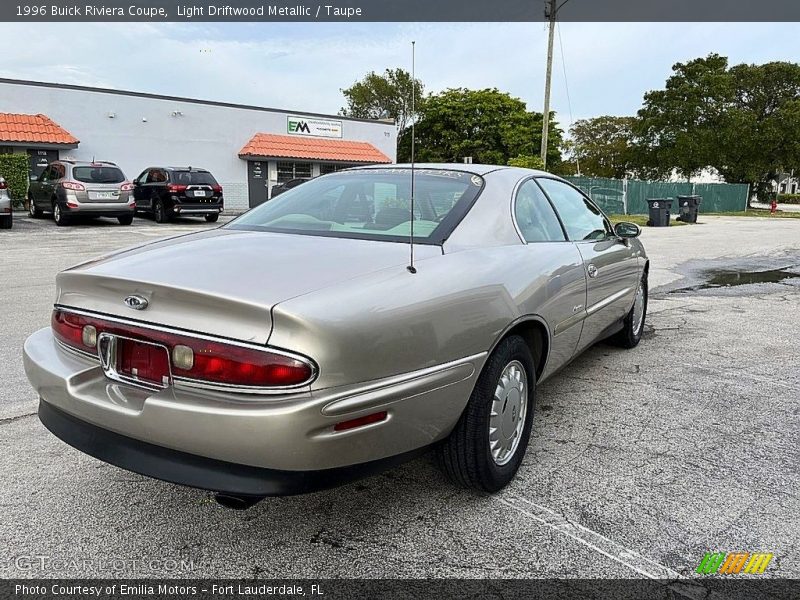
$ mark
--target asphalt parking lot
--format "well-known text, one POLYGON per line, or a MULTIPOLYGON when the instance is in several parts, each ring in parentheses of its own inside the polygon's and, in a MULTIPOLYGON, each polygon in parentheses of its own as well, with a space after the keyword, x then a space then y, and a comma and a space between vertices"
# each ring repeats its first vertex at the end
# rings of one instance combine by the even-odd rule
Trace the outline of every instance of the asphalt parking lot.
POLYGON ((162 226, 141 218, 128 228, 109 220, 65 228, 19 216, 13 230, 0 232, 0 366, 3 384, 0 393, 0 523, 0 577, 176 576, 181 577, 585 577, 690 577, 706 551, 767 551, 776 556, 763 576, 800 578, 800 455, 797 444, 800 427, 800 276, 800 224, 800 220, 702 217, 700 225, 643 231, 643 239, 652 260, 650 305, 644 341, 631 352, 599 344, 539 388, 533 438, 519 475, 507 489, 493 497, 477 496, 449 485, 428 455, 397 469, 338 489, 297 497, 267 499, 244 513, 216 506, 208 493, 151 480, 101 463, 66 446, 43 428, 35 415, 37 400, 24 375, 20 351, 26 336, 49 323, 56 271, 104 251, 213 226, 197 219, 162 226), (730 287, 729 271, 760 272, 780 269, 785 277, 746 276, 730 287))

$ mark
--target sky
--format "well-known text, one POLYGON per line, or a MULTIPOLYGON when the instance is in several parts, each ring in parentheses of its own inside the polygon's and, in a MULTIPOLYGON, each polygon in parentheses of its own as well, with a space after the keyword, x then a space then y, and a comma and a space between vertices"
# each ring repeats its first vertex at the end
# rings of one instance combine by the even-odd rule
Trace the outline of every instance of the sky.
MULTIPOLYGON (((525 101, 531 110, 542 110, 547 32, 544 23, 380 23, 376 24, 182 23, 150 24, 42 23, 38 24, 4 23, 0 77, 95 86, 321 113, 335 114, 345 103, 340 91, 373 70, 380 72, 387 68, 411 68, 410 41, 416 40, 416 72, 428 91, 435 92, 452 87, 482 88, 495 87, 525 101)), ((576 119, 602 115, 632 115, 639 109, 644 92, 663 87, 672 64, 715 52, 729 57, 731 63, 761 63, 775 60, 800 61, 795 23, 561 23, 556 36, 552 106, 563 129, 576 119)))

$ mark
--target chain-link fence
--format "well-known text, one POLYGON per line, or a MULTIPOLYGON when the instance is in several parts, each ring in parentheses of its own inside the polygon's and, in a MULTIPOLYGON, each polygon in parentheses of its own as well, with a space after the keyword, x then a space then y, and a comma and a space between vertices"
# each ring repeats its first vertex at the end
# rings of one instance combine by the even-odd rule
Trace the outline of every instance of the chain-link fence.
MULTIPOLYGON (((698 195, 702 197, 701 212, 714 212, 741 211, 746 209, 749 186, 745 184, 727 184, 723 183, 713 184, 627 180, 573 176, 565 178, 581 189, 608 214, 648 214, 648 205, 646 200, 655 198, 674 199, 680 195, 698 195)), ((673 201, 672 210, 678 213, 678 203, 673 201)))

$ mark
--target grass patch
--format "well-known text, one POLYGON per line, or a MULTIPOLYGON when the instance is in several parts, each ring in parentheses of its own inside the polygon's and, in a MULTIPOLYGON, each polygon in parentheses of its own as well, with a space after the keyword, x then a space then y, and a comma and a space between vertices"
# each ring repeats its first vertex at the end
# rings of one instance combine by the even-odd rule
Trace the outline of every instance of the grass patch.
MULTIPOLYGON (((620 222, 629 222, 634 223, 642 227, 646 227, 649 217, 646 215, 633 215, 613 214, 608 216, 613 224, 620 222)), ((681 221, 677 221, 673 215, 670 220, 670 226, 682 226, 688 224, 681 221)))
MULTIPOLYGON (((746 211, 734 211, 710 213, 705 213, 701 211, 698 218, 701 223, 704 216, 722 216, 745 217, 788 218, 792 218, 796 219, 800 218, 800 212, 779 211, 771 215, 769 209, 755 208, 751 208, 746 211)), ((634 215, 612 214, 609 217, 613 224, 623 221, 635 223, 641 227, 647 227, 648 215, 634 215)), ((681 226, 689 224, 677 220, 673 214, 670 220, 670 226, 681 226)))
MULTIPOLYGON (((771 214, 769 209, 757 208, 751 208, 746 211, 735 211, 712 213, 705 213, 714 216, 725 216, 748 217, 786 218, 800 218, 800 212, 779 211, 774 214, 771 214)), ((701 212, 700 217, 704 214, 701 212)))

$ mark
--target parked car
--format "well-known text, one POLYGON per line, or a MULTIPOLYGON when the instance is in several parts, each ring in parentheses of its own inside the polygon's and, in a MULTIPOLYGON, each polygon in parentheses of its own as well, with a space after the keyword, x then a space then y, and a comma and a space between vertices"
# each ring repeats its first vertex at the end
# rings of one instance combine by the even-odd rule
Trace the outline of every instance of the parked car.
POLYGON ((277 184, 272 187, 271 192, 271 199, 288 190, 292 189, 305 182, 309 180, 308 178, 295 178, 282 183, 277 184))
POLYGON ((86 161, 60 160, 49 164, 38 177, 30 182, 28 196, 30 217, 39 218, 47 211, 52 213, 55 223, 60 226, 67 225, 75 216, 98 217, 116 217, 121 225, 128 225, 132 223, 135 207, 131 192, 133 187, 119 167, 115 163, 104 161, 86 161))
POLYGON ((134 181, 134 195, 137 205, 137 210, 151 213, 157 223, 166 222, 176 216, 204 216, 207 222, 216 222, 223 211, 223 189, 208 170, 190 167, 150 167, 142 172, 134 181))
POLYGON ((364 167, 318 177, 216 229, 149 244, 75 266, 59 274, 52 326, 32 334, 24 345, 24 363, 28 378, 40 397, 39 416, 45 426, 65 442, 101 460, 153 477, 215 491, 224 505, 245 507, 264 496, 299 493, 329 487, 394 465, 434 445, 450 478, 462 486, 495 493, 511 480, 521 464, 534 422, 536 387, 596 341, 607 338, 628 349, 640 343, 646 313, 648 262, 636 224, 611 222, 578 188, 548 173, 511 167, 455 165, 417 165, 413 217, 409 203, 412 174, 408 166, 364 167), (413 266, 409 240, 413 223, 413 266))
POLYGON ((13 222, 13 214, 12 201, 8 193, 8 188, 6 180, 2 177, 0 177, 0 229, 8 229, 12 228, 13 222))

